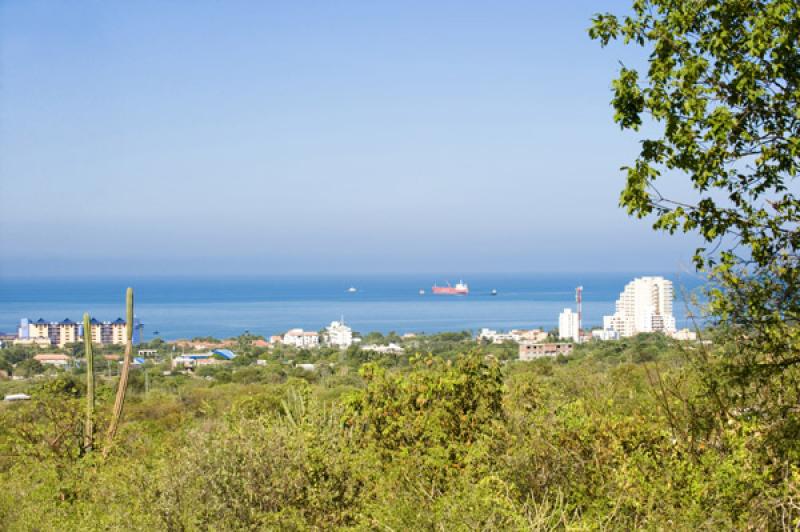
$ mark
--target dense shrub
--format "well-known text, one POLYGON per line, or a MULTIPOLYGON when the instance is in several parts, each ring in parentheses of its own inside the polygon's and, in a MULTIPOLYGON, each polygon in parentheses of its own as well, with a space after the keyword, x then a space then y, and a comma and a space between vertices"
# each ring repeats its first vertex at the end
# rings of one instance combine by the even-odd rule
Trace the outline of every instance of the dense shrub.
MULTIPOLYGON (((789 411, 782 426, 765 426, 755 404, 725 408, 728 390, 714 390, 706 373, 714 370, 716 353, 649 336, 581 347, 570 358, 503 363, 479 353, 455 357, 421 356, 395 368, 369 362, 357 374, 345 366, 319 380, 289 377, 285 382, 262 382, 278 368, 238 368, 247 384, 181 376, 154 378, 149 393, 134 393, 126 408, 118 445, 108 459, 79 451, 83 387, 67 375, 45 380, 28 389, 33 401, 0 405, 0 520, 9 530, 119 529, 142 530, 324 530, 335 529, 522 530, 564 528, 659 529, 669 522, 674 529, 791 529, 799 523, 800 470, 787 456, 800 457, 800 444, 790 436, 798 419, 789 411)), ((113 390, 102 381, 98 389, 98 431, 104 428, 113 390)))

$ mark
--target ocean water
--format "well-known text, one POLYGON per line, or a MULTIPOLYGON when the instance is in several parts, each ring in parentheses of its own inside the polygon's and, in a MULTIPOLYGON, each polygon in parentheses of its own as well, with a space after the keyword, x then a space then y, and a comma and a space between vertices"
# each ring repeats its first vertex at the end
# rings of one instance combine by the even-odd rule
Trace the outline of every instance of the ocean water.
MULTIPOLYGON (((475 274, 463 277, 470 286, 469 296, 434 296, 429 292, 433 282, 443 285, 448 279, 434 275, 387 275, 283 276, 252 278, 220 278, 62 279, 0 279, 0 331, 15 332, 21 317, 51 321, 68 318, 78 321, 86 311, 102 321, 124 317, 125 287, 132 286, 135 291, 136 314, 145 325, 145 338, 152 338, 156 331, 164 339, 190 338, 197 336, 231 337, 247 331, 266 336, 282 333, 295 326, 315 331, 342 317, 355 331, 406 332, 428 333, 467 330, 476 331, 483 327, 505 330, 513 328, 557 328, 559 313, 566 307, 575 307, 575 286, 583 285, 584 326, 601 325, 603 315, 613 313, 615 301, 627 282, 640 274, 475 274), (347 292, 350 285, 359 289, 355 294, 347 292), (499 292, 495 297, 490 294, 493 288, 499 292)), ((700 287, 700 280, 688 274, 649 273, 666 277, 675 283, 674 311, 679 327, 686 324, 687 307, 684 295, 700 287)), ((449 278, 453 284, 460 279, 449 278)))

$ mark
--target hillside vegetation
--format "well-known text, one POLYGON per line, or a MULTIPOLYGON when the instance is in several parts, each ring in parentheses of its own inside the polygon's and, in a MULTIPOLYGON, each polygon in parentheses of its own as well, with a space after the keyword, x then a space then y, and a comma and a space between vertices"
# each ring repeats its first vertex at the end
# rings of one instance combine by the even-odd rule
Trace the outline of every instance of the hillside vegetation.
MULTIPOLYGON (((0 406, 0 520, 8 530, 124 529, 129 530, 263 530, 350 529, 357 530, 456 529, 661 528, 668 522, 681 529, 782 528, 798 524, 798 428, 763 425, 755 408, 734 404, 731 390, 705 370, 727 346, 679 345, 656 334, 627 340, 581 346, 571 357, 504 364, 458 339, 444 355, 386 356, 370 361, 343 361, 326 374, 306 372, 294 377, 276 365, 233 368, 226 378, 154 377, 147 394, 136 384, 142 377, 135 373, 118 444, 105 460, 99 452, 82 453, 83 380, 73 375, 61 374, 28 385, 33 400, 0 406)), ((113 400, 112 387, 100 383, 96 410, 98 433, 104 430, 113 400)))

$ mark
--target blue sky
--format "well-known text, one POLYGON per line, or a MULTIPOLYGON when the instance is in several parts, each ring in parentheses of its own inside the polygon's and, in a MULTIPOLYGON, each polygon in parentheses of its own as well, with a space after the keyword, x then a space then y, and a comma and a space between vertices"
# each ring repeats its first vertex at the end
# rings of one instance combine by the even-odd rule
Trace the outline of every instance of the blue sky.
POLYGON ((624 178, 618 168, 634 159, 638 136, 621 132, 612 121, 610 83, 620 63, 642 64, 642 50, 611 47, 603 50, 585 34, 592 14, 599 10, 624 11, 627 1, 513 2, 8 2, 0 3, 2 88, 0 94, 0 275, 335 273, 339 272, 600 271, 676 271, 688 265, 695 240, 654 234, 646 222, 630 219, 617 205, 624 178))

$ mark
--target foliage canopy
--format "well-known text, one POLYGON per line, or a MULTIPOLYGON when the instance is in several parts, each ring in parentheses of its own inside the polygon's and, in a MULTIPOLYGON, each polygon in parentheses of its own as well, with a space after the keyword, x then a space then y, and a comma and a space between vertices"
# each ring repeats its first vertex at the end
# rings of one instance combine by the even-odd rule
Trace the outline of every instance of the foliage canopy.
POLYGON ((644 125, 660 134, 643 140, 637 159, 625 168, 627 179, 620 203, 639 218, 654 214, 656 230, 698 232, 707 244, 696 250, 695 264, 709 274, 709 322, 728 332, 723 339, 732 344, 725 352, 727 364, 709 374, 740 409, 757 399, 761 416, 777 420, 784 418, 798 396, 800 353, 800 266, 798 258, 800 206, 795 185, 800 162, 800 6, 796 0, 636 0, 629 15, 598 14, 588 32, 604 46, 617 39, 647 48, 650 53, 646 73, 623 66, 613 84, 614 119, 624 129, 637 130, 644 125), (695 199, 666 198, 660 191, 661 182, 681 174, 688 176, 695 199))

